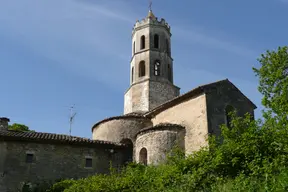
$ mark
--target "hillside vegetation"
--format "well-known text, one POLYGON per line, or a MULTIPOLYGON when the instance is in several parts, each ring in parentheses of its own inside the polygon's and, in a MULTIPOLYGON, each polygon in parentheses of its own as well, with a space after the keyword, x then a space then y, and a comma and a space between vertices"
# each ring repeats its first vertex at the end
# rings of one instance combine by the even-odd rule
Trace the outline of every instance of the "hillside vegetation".
POLYGON ((265 108, 262 120, 253 120, 248 114, 244 117, 237 117, 235 112, 231 114, 233 120, 229 128, 223 124, 222 128, 222 143, 219 139, 212 136, 209 137, 209 148, 204 148, 190 156, 185 157, 181 151, 175 149, 173 155, 169 156, 166 162, 158 166, 146 166, 134 164, 130 165, 119 173, 111 169, 111 175, 97 175, 83 179, 77 180, 65 180, 55 184, 47 191, 52 192, 146 192, 178 192, 205 191, 226 192, 241 191, 246 192, 253 191, 288 191, 288 76, 288 56, 287 47, 281 47, 274 51, 268 51, 258 60, 261 65, 259 69, 253 68, 256 75, 259 79, 259 91, 263 95, 262 102, 265 108))

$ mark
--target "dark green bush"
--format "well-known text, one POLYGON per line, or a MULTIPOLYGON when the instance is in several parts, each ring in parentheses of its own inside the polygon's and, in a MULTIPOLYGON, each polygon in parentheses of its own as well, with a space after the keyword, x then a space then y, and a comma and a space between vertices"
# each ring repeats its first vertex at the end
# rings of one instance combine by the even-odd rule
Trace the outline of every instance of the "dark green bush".
POLYGON ((66 189, 67 189, 72 186, 72 185, 76 183, 76 181, 74 180, 64 180, 62 181, 61 181, 55 184, 51 187, 52 188, 46 191, 49 192, 62 192, 66 189))
POLYGON ((287 154, 288 150, 288 129, 282 125, 279 127, 276 122, 271 119, 264 124, 259 121, 253 121, 249 115, 241 118, 232 113, 232 123, 230 128, 222 125, 222 138, 217 140, 214 136, 209 138, 209 148, 204 148, 190 156, 184 158, 183 153, 177 150, 173 152, 173 156, 169 156, 167 162, 157 166, 147 166, 131 164, 119 174, 114 172, 110 175, 98 175, 79 180, 68 180, 55 184, 50 192, 58 192, 62 191, 69 192, 117 192, 121 191, 134 192, 147 191, 151 192, 166 191, 221 191, 285 191, 287 187, 288 171, 288 158, 287 154))

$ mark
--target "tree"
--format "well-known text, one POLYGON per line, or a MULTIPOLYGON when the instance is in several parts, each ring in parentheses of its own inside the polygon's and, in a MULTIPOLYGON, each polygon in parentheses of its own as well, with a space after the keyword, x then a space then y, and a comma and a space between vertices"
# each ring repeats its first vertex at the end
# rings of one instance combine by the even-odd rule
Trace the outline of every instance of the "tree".
POLYGON ((252 68, 259 78, 259 91, 263 94, 262 103, 265 107, 264 116, 264 121, 252 119, 248 113, 243 117, 238 117, 235 111, 230 113, 231 123, 229 127, 225 125, 221 126, 221 139, 209 135, 209 146, 205 147, 191 155, 185 156, 173 156, 164 164, 157 166, 131 165, 125 168, 119 173, 116 172, 109 175, 97 175, 79 180, 67 180, 54 185, 50 192, 58 192, 58 190, 67 192, 98 191, 188 191, 234 192, 239 191, 287 191, 288 187, 288 95, 288 47, 279 47, 277 51, 268 51, 258 59, 261 65, 260 69, 252 68))
POLYGON ((29 127, 23 124, 14 123, 14 124, 8 126, 9 131, 10 130, 17 131, 27 132, 28 131, 33 131, 29 129, 29 127))
POLYGON ((262 103, 267 110, 268 114, 273 114, 278 121, 283 122, 288 122, 288 47, 286 46, 284 47, 280 47, 275 51, 267 51, 266 54, 262 54, 258 60, 262 66, 258 69, 254 68, 253 69, 255 73, 259 78, 259 84, 258 88, 259 92, 263 95, 262 103))

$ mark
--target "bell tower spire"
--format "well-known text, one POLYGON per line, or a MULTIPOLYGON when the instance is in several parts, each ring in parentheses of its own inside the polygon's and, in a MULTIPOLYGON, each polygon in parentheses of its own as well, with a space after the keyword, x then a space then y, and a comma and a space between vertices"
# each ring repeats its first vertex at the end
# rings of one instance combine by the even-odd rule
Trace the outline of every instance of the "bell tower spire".
POLYGON ((151 18, 155 18, 153 19, 157 18, 155 17, 152 11, 152 0, 150 0, 149 3, 149 9, 148 16, 146 17, 151 18))
POLYGON ((163 17, 159 21, 152 11, 152 0, 149 3, 149 11, 147 17, 139 21, 137 21, 133 28, 132 35, 132 56, 130 66, 130 86, 125 94, 124 105, 124 114, 135 112, 146 112, 153 109, 167 101, 179 96, 179 88, 173 84, 173 60, 171 56, 171 36, 170 27, 163 17))

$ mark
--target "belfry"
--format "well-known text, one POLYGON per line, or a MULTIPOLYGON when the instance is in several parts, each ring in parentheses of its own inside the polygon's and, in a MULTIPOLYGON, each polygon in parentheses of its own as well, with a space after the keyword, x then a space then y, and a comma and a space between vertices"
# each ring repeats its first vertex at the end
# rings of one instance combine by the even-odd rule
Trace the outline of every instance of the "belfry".
POLYGON ((147 16, 143 19, 135 23, 132 33, 132 56, 130 66, 130 86, 125 95, 124 106, 124 114, 135 112, 146 112, 162 104, 167 101, 179 96, 179 88, 173 84, 173 60, 171 54, 171 36, 170 27, 164 19, 158 20, 151 10, 151 2, 150 5, 150 9, 147 16))

